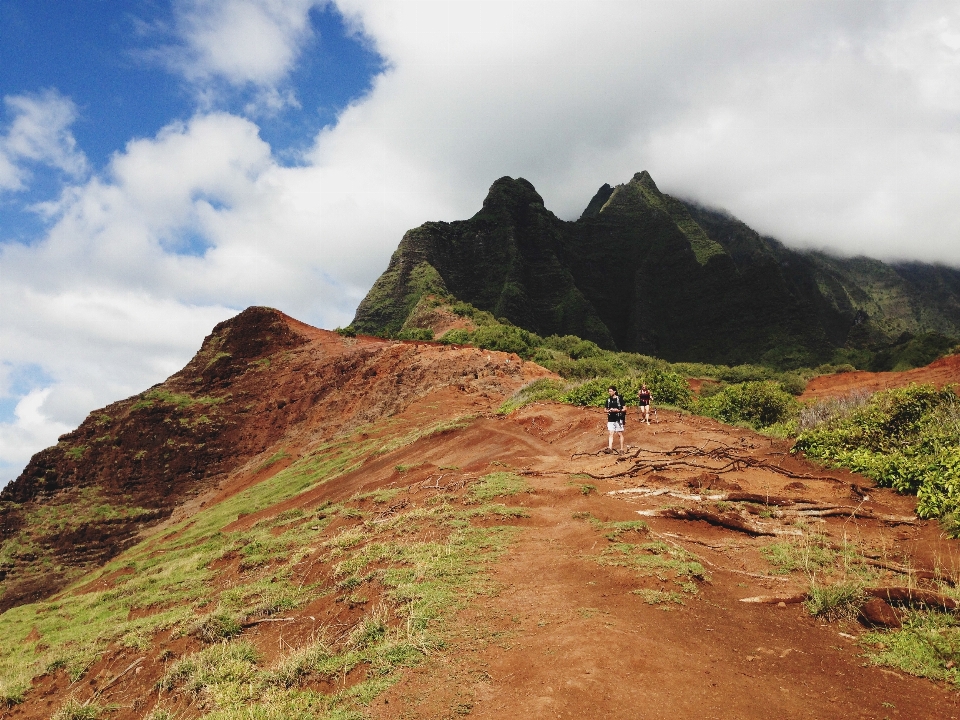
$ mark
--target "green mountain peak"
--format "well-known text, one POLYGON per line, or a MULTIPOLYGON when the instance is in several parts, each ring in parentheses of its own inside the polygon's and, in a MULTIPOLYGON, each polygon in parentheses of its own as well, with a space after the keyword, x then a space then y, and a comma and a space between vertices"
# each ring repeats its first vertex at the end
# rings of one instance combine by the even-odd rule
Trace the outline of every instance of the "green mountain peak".
POLYGON ((532 183, 522 178, 502 177, 493 183, 479 211, 467 221, 431 222, 406 232, 388 267, 359 306, 353 325, 358 332, 394 335, 424 313, 415 311, 423 299, 432 296, 465 301, 493 316, 540 335, 575 335, 607 348, 642 352, 670 359, 734 364, 748 362, 785 366, 816 365, 843 354, 894 342, 903 334, 933 332, 960 338, 960 270, 916 264, 890 265, 795 251, 759 234, 729 215, 661 193, 649 172, 643 170, 621 185, 602 184, 577 221, 562 221, 546 208, 532 183))

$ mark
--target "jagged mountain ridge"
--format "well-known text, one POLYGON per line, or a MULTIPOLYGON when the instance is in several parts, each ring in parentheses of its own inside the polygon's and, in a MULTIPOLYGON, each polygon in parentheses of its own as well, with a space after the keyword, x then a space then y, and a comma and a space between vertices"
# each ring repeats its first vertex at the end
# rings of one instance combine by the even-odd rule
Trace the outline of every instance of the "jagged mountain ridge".
POLYGON ((388 334, 401 330, 420 298, 430 293, 450 295, 541 335, 570 334, 593 340, 603 347, 654 354, 669 359, 723 363, 762 362, 784 366, 813 365, 832 359, 839 348, 861 348, 895 342, 905 333, 936 332, 960 338, 960 270, 918 263, 888 264, 868 258, 838 258, 820 252, 796 251, 756 232, 730 215, 662 194, 646 170, 619 187, 602 186, 576 222, 562 221, 545 208, 541 197, 527 180, 504 177, 493 183, 480 211, 467 221, 427 223, 406 233, 386 270, 358 307, 353 326, 360 332, 388 334))

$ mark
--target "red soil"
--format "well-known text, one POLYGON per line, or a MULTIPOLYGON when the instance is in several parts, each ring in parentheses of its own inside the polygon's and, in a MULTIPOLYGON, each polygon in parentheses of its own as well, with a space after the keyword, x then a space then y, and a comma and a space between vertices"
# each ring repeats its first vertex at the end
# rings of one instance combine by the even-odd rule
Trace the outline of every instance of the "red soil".
POLYGON ((821 376, 812 379, 801 396, 800 400, 809 400, 846 395, 855 390, 864 390, 872 392, 912 384, 933 384, 939 387, 950 384, 960 383, 960 355, 951 355, 939 359, 924 367, 902 372, 885 372, 875 373, 860 371, 821 376))
MULTIPOLYGON (((393 502, 424 506, 439 490, 429 488, 508 468, 525 476, 533 491, 508 500, 527 509, 529 517, 508 521, 520 527, 517 541, 490 571, 499 591, 476 599, 454 619, 451 644, 408 672, 367 710, 373 718, 522 717, 685 718, 960 718, 960 697, 954 688, 869 664, 857 639, 866 630, 856 622, 828 623, 813 619, 800 604, 762 605, 738 602, 749 596, 805 592, 810 580, 801 574, 775 575, 759 549, 794 536, 756 536, 706 522, 638 515, 670 506, 714 507, 679 497, 712 487, 855 508, 857 513, 806 520, 835 547, 852 546, 881 562, 960 577, 960 544, 942 536, 935 521, 898 522, 889 518, 911 515, 916 502, 845 471, 826 470, 788 454, 786 444, 704 418, 661 410, 649 427, 628 419, 626 456, 597 453, 606 443, 603 412, 541 402, 502 418, 493 412, 517 387, 547 373, 540 367, 501 353, 362 338, 354 340, 291 324, 306 341, 275 362, 272 385, 246 391, 252 420, 235 437, 262 436, 258 449, 174 511, 174 519, 228 497, 283 467, 264 463, 282 448, 291 456, 334 436, 361 439, 401 433, 469 413, 477 415, 466 427, 424 437, 409 446, 367 460, 361 468, 261 512, 239 518, 228 533, 295 506, 310 508, 385 487, 405 489, 393 502), (643 519, 650 528, 628 542, 659 542, 694 553, 709 572, 696 594, 678 593, 683 603, 648 604, 635 590, 677 592, 670 572, 644 576, 628 568, 598 563, 611 542, 583 514, 604 522, 643 519), (667 455, 684 446, 742 458, 733 468, 719 457, 667 455), (674 496, 615 492, 635 488, 674 496)), ((197 640, 160 636, 146 652, 113 648, 73 687, 62 671, 43 677, 22 705, 0 712, 0 718, 46 718, 71 694, 82 701, 100 690, 99 702, 118 704, 113 720, 143 718, 153 706, 166 662, 198 648, 197 640)), ((279 650, 303 646, 323 625, 351 629, 365 611, 328 594, 276 621, 243 631, 271 659, 279 650)), ((215 568, 223 588, 235 582, 239 561, 228 557, 215 568)), ((324 578, 328 570, 305 561, 296 571, 305 583, 324 578)), ((201 717, 201 708, 185 695, 174 708, 183 719, 201 717)), ((792 521, 749 517, 771 531, 792 532, 792 521)), ((333 691, 363 679, 363 667, 322 689, 333 691)), ((381 590, 374 583, 364 593, 375 600, 381 590)), ((882 570, 878 582, 894 582, 892 573, 882 570)))

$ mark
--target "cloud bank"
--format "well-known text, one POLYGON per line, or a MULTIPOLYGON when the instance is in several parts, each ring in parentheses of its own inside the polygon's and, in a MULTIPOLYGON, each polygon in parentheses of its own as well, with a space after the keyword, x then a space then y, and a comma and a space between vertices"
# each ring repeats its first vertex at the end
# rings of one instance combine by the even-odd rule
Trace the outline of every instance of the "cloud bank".
POLYGON ((428 220, 452 220, 476 213, 491 182, 502 175, 527 177, 561 217, 576 218, 600 184, 623 182, 647 168, 664 191, 727 209, 754 227, 790 243, 882 257, 960 263, 960 214, 954 193, 960 182, 960 12, 953 3, 921 2, 396 2, 340 0, 335 4, 354 30, 387 61, 368 93, 343 110, 292 165, 282 163, 258 134, 256 110, 243 117, 216 110, 217 83, 256 86, 267 100, 295 102, 288 78, 310 33, 311 0, 196 0, 178 5, 178 43, 163 49, 168 65, 199 98, 194 117, 169 124, 156 137, 133 140, 91 177, 68 129, 76 114, 70 100, 55 95, 6 99, 9 124, 0 141, 0 190, 12 192, 29 182, 25 162, 48 162, 72 177, 56 200, 42 205, 50 229, 34 243, 0 245, 0 360, 8 369, 36 365, 48 380, 22 391, 0 384, 0 395, 18 402, 14 416, 0 426, 7 479, 38 450, 97 406, 145 388, 182 366, 214 323, 251 304, 268 304, 322 327, 344 325, 405 231, 428 220), (44 108, 51 121, 33 122, 31 108, 44 108))

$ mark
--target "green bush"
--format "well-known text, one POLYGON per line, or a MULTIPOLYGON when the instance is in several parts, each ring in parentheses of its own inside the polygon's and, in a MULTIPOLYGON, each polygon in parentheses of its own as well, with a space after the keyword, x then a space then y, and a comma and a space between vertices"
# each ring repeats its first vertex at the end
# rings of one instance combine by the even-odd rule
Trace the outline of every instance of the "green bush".
POLYGON ((466 329, 453 329, 446 332, 439 340, 441 343, 450 344, 468 344, 471 340, 471 335, 466 329))
POLYGON ((781 384, 773 381, 754 381, 724 387, 707 397, 700 398, 694 406, 696 412, 729 423, 744 423, 758 429, 785 421, 798 405, 793 397, 782 389, 781 384))
POLYGON ((531 356, 535 348, 539 346, 542 341, 540 337, 521 328, 513 326, 498 324, 478 328, 471 336, 471 341, 474 346, 490 350, 514 353, 526 358, 531 356))
POLYGON ((654 404, 666 404, 683 408, 690 406, 692 394, 684 377, 676 373, 659 370, 653 370, 642 375, 631 377, 602 377, 587 381, 575 387, 562 396, 562 401, 581 406, 603 406, 608 396, 607 389, 613 384, 618 390, 627 405, 636 404, 636 395, 641 385, 645 382, 650 390, 654 404))
POLYGON ((850 468, 902 493, 916 493, 918 497, 918 514, 922 517, 940 517, 960 510, 960 400, 950 387, 941 389, 926 385, 912 385, 877 393, 866 403, 843 414, 837 414, 800 434, 792 449, 831 466, 850 468))
POLYGON ((574 360, 578 360, 582 358, 590 358, 599 355, 602 351, 594 342, 582 339, 576 336, 569 335, 561 337, 554 335, 544 339, 543 343, 543 347, 559 351, 565 354, 574 360))
POLYGON ((434 339, 434 333, 432 329, 426 328, 405 328, 398 333, 396 338, 400 340, 431 341, 434 339))

